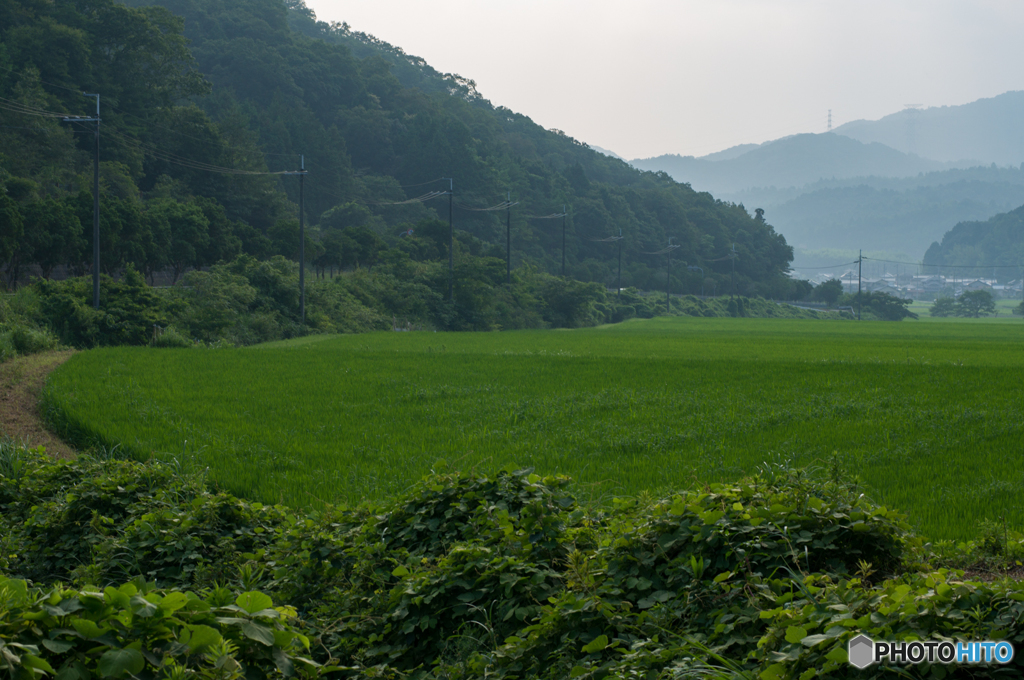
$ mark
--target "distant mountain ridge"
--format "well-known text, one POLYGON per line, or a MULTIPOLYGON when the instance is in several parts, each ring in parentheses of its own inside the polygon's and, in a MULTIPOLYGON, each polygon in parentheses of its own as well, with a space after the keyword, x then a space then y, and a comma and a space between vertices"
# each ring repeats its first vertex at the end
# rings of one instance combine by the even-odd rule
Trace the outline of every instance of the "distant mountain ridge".
POLYGON ((702 158, 665 155, 654 158, 631 160, 631 164, 640 170, 665 171, 678 181, 688 183, 697 191, 707 191, 715 195, 728 194, 756 187, 798 187, 826 178, 839 179, 862 176, 902 176, 947 169, 953 165, 909 155, 878 143, 866 144, 839 134, 824 133, 796 135, 760 145, 744 145, 702 158), (743 146, 754 147, 744 151, 743 146))
POLYGON ((958 222, 982 221, 1024 203, 1024 93, 1015 91, 963 105, 904 110, 875 121, 852 121, 828 133, 795 135, 759 144, 742 144, 698 158, 669 155, 630 161, 639 169, 665 172, 697 190, 709 192, 726 201, 766 210, 766 219, 798 249, 868 249, 910 253, 915 259, 958 222))
POLYGON ((876 121, 856 120, 837 127, 834 132, 865 143, 880 143, 900 151, 943 162, 979 164, 1018 165, 1024 162, 1024 126, 1020 125, 1024 117, 1024 91, 1010 91, 994 97, 982 99, 963 105, 908 109, 886 116, 876 121))

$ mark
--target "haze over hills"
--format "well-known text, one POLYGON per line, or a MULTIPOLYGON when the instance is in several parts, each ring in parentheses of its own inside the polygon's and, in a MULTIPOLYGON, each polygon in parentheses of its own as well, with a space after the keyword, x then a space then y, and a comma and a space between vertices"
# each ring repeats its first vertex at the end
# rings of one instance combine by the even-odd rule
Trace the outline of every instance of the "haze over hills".
POLYGON ((721 199, 766 211, 766 218, 796 249, 795 265, 803 264, 802 252, 830 249, 846 252, 836 258, 846 261, 858 248, 904 254, 917 259, 948 230, 961 221, 982 220, 1024 204, 1024 92, 1011 92, 959 106, 910 109, 873 121, 853 121, 835 129, 832 133, 795 135, 759 144, 743 144, 699 158, 670 155, 630 161, 637 168, 664 172, 700 191, 708 191, 721 199))
POLYGON ((1024 126, 1020 125, 1024 117, 1024 91, 1012 91, 990 98, 982 99, 963 105, 908 109, 886 116, 876 121, 856 120, 837 127, 834 132, 865 143, 880 143, 900 151, 939 161, 976 164, 1018 165, 1024 161, 1024 126))
POLYGON ((946 164, 906 154, 881 144, 866 144, 840 135, 824 133, 795 135, 760 145, 743 145, 754 147, 734 155, 742 146, 700 158, 667 155, 654 158, 632 160, 631 164, 642 170, 665 171, 678 181, 689 183, 696 190, 709 192, 717 196, 734 193, 753 187, 784 187, 801 186, 826 178, 845 178, 874 175, 889 176, 904 176, 950 168, 946 164))

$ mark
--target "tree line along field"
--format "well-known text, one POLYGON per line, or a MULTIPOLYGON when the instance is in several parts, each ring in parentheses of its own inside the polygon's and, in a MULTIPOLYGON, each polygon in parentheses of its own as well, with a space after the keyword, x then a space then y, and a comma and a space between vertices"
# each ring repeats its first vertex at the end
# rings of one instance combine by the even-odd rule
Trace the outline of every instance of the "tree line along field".
POLYGON ((135 457, 183 458, 209 468, 211 477, 229 490, 252 499, 304 507, 390 498, 430 472, 451 468, 491 472, 509 465, 571 475, 586 502, 734 479, 767 466, 838 466, 861 477, 866 495, 907 512, 920 530, 933 539, 970 538, 982 520, 1024 524, 1020 498, 1024 490, 1023 353, 1024 327, 1018 325, 861 323, 801 320, 661 318, 583 330, 486 333, 388 333, 310 337, 242 349, 185 349, 111 348, 81 352, 50 376, 43 405, 55 427, 80 445, 118 446, 135 457))

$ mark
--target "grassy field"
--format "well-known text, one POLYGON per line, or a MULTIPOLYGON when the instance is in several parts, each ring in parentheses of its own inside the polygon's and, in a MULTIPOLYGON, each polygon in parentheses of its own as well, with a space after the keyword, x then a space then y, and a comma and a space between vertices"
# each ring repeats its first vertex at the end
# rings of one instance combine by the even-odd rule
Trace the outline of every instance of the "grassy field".
POLYGON ((213 478, 246 497, 301 506, 379 498, 398 492, 437 466, 491 470, 509 465, 572 475, 582 496, 591 500, 689 486, 696 481, 731 479, 768 464, 840 466, 863 477, 866 494, 910 513, 913 521, 932 538, 969 537, 981 519, 1007 518, 1011 525, 1024 525, 1024 324, 835 322, 801 320, 662 318, 578 331, 532 331, 483 334, 399 333, 316 337, 243 349, 197 350, 105 349, 79 353, 51 376, 44 401, 53 418, 80 438, 121 445, 136 455, 191 456, 210 468, 213 478))

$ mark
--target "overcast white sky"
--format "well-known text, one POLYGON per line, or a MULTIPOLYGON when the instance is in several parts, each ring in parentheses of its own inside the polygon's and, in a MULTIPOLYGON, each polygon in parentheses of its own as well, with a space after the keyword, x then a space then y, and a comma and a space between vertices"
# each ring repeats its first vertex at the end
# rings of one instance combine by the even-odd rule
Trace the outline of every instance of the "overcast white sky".
POLYGON ((1020 0, 516 0, 447 0, 441 3, 418 0, 305 0, 321 20, 345 22, 426 60, 436 69, 474 79, 484 98, 526 115, 545 128, 558 128, 581 141, 609 149, 628 159, 674 153, 699 156, 741 143, 760 142, 795 133, 825 131, 830 108, 834 126, 859 118, 876 119, 912 104, 937 106, 961 104, 1024 87, 1024 3, 1020 0))

